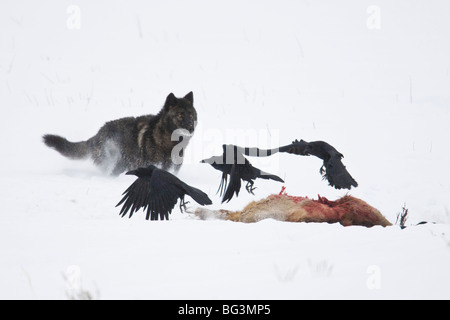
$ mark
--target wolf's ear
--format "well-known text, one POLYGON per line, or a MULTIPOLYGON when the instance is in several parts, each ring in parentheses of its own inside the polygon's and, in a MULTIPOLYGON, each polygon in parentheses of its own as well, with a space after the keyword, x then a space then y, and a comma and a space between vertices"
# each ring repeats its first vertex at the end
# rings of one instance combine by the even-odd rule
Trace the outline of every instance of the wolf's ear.
POLYGON ((169 107, 173 106, 177 104, 178 100, 173 93, 171 93, 167 96, 166 101, 164 106, 168 108, 169 107))
POLYGON ((188 93, 184 98, 185 99, 186 99, 192 103, 193 103, 193 93, 192 91, 188 93))

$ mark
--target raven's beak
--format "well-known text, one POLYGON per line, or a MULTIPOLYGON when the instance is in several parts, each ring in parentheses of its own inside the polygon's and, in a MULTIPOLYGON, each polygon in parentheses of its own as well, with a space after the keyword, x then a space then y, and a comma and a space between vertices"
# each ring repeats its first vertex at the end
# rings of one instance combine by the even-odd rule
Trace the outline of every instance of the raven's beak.
POLYGON ((212 157, 208 159, 201 160, 200 163, 204 163, 213 164, 215 161, 214 157, 212 157))
POLYGON ((128 175, 136 175, 136 170, 131 170, 133 171, 129 171, 124 174, 128 175))

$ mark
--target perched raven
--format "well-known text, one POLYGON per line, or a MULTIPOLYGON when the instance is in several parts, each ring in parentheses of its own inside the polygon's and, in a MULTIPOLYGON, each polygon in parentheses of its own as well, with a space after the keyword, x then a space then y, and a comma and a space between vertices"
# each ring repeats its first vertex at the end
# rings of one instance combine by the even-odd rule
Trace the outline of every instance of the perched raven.
POLYGON ((116 206, 124 205, 119 213, 123 218, 130 211, 130 219, 134 212, 140 209, 147 210, 146 219, 158 220, 158 215, 161 220, 168 219, 169 215, 179 199, 181 199, 180 206, 181 212, 185 207, 186 203, 184 199, 184 195, 188 195, 201 205, 208 205, 213 203, 206 194, 200 190, 188 185, 167 171, 159 169, 153 165, 144 168, 140 168, 126 173, 128 175, 135 175, 139 178, 123 193, 124 197, 116 206))
POLYGON ((247 159, 243 155, 242 148, 232 145, 223 145, 223 154, 220 156, 214 156, 208 159, 202 160, 201 163, 208 163, 216 169, 222 172, 222 178, 219 186, 218 193, 220 190, 220 196, 223 195, 222 202, 229 202, 232 198, 234 194, 238 195, 241 188, 241 180, 247 181, 246 190, 253 195, 254 186, 253 188, 255 178, 269 179, 281 182, 285 182, 280 177, 264 172, 257 168, 253 167, 247 159), (228 174, 230 176, 230 180, 228 184, 228 174))

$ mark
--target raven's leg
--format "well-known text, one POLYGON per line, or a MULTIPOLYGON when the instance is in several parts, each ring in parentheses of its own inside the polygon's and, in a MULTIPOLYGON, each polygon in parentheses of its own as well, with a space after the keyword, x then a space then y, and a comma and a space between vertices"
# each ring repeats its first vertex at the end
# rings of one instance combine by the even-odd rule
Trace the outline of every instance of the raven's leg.
POLYGON ((252 181, 248 181, 247 185, 246 186, 246 190, 253 195, 254 195, 253 191, 257 188, 252 186, 254 185, 254 182, 252 181))
POLYGON ((319 171, 321 175, 324 175, 326 171, 326 169, 325 164, 323 164, 320 169, 319 171))
POLYGON ((186 204, 190 203, 189 202, 189 201, 186 202, 183 196, 180 201, 180 210, 183 214, 183 209, 184 211, 188 210, 186 208, 186 204))

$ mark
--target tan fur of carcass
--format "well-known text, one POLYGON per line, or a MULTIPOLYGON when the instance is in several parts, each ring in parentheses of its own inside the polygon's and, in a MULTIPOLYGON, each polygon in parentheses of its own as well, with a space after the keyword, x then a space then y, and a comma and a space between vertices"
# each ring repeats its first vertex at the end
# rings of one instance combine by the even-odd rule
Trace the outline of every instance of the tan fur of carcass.
POLYGON ((248 223, 270 218, 282 221, 295 222, 321 222, 334 223, 338 222, 344 226, 359 225, 369 227, 380 225, 384 227, 392 225, 378 210, 360 199, 347 195, 335 201, 331 201, 321 197, 317 200, 305 199, 299 200, 298 198, 283 194, 284 195, 271 195, 267 198, 249 203, 242 211, 237 211, 219 210, 215 211, 202 208, 197 209, 195 214, 203 219, 214 218, 248 223))

